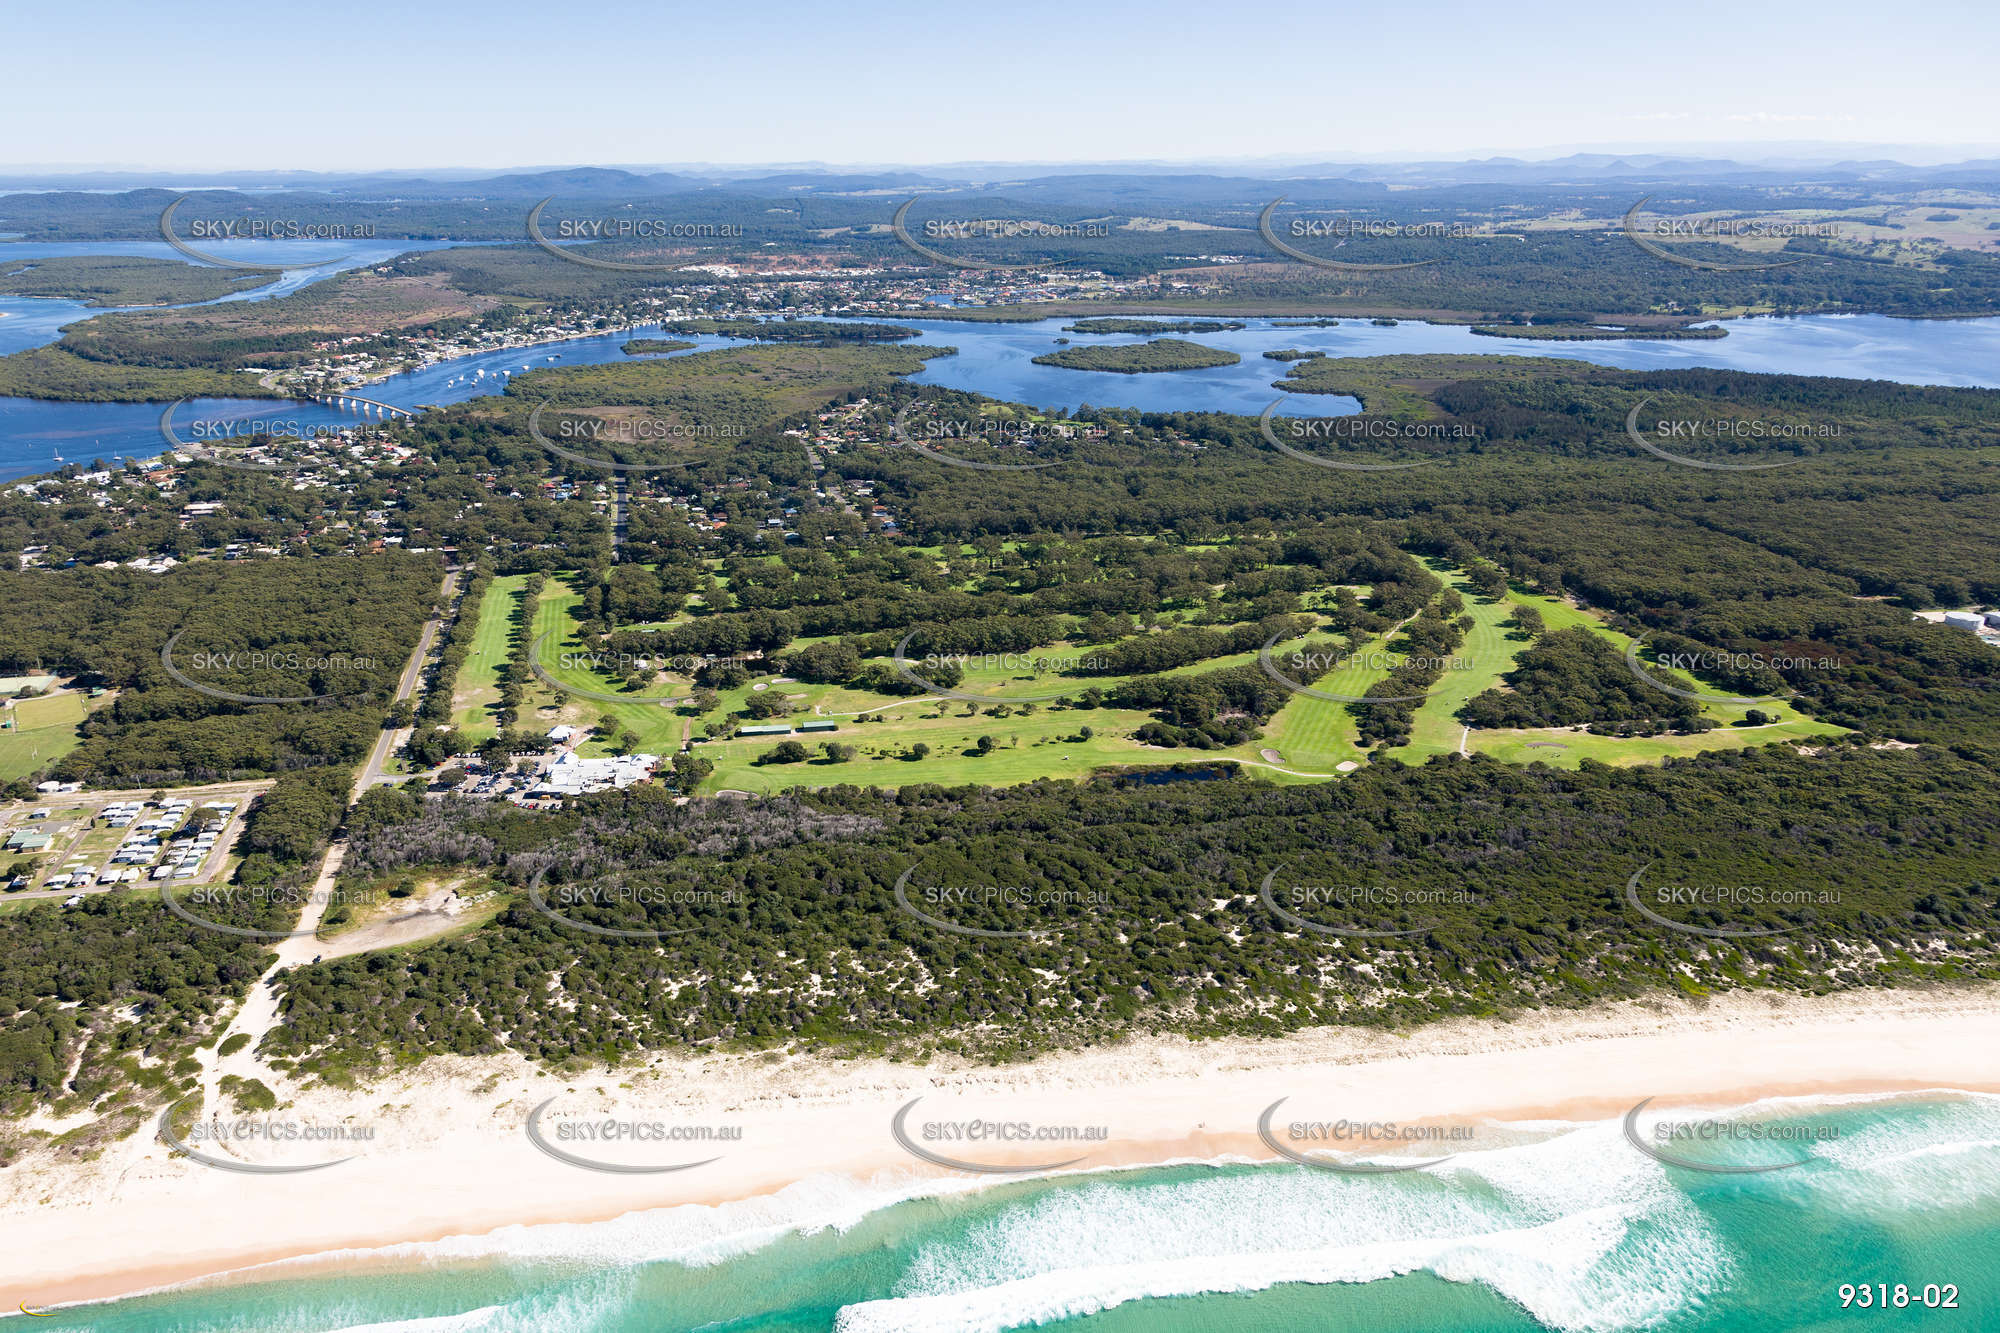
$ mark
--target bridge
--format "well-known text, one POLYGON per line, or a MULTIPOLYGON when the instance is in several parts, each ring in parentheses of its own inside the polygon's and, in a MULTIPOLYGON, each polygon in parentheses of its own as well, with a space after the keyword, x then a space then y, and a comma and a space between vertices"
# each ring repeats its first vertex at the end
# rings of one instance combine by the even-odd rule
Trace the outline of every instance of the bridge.
POLYGON ((412 410, 347 393, 310 393, 309 397, 314 401, 356 411, 365 417, 371 413, 384 418, 415 419, 416 413, 412 410))

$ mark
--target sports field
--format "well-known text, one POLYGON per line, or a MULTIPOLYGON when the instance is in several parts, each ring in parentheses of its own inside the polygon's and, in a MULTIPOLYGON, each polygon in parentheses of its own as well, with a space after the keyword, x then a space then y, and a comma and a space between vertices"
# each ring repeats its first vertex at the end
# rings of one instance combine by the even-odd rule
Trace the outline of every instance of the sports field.
POLYGON ((76 730, 87 714, 86 696, 72 691, 15 701, 6 712, 14 721, 13 728, 0 732, 0 781, 11 781, 33 775, 74 748, 81 741, 76 730))

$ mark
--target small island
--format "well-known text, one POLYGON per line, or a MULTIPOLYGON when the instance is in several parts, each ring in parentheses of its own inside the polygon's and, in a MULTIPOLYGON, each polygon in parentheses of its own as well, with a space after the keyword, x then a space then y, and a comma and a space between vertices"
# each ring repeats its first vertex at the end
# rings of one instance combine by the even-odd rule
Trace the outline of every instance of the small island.
POLYGON ((1272 321, 1270 327, 1277 328, 1312 328, 1339 327, 1341 320, 1334 318, 1311 318, 1313 319, 1277 320, 1272 321))
POLYGON ((793 342, 865 342, 894 341, 917 336, 920 330, 886 323, 858 322, 851 323, 804 319, 762 320, 751 318, 714 318, 704 317, 678 321, 662 326, 666 332, 681 334, 705 334, 768 341, 793 342))
POLYGON ((1073 369, 1125 374, 1152 373, 1210 368, 1238 364, 1241 359, 1237 354, 1178 339, 1157 339, 1146 343, 1114 346, 1074 347, 1032 358, 1035 364, 1073 369))
POLYGON ((1609 327, 1570 323, 1542 325, 1476 325, 1470 330, 1474 335, 1491 337, 1567 341, 1637 339, 1649 340, 1704 340, 1726 337, 1728 331, 1720 327, 1667 327, 1652 329, 1609 327))
POLYGON ((1247 325, 1239 321, 1193 320, 1172 321, 1151 319, 1105 317, 1082 319, 1064 327, 1065 332, 1099 334, 1209 333, 1244 329, 1247 325))
POLYGON ((1288 348, 1284 349, 1266 351, 1262 354, 1265 358, 1282 362, 1289 362, 1319 358, 1328 355, 1323 351, 1288 348))
POLYGON ((699 345, 690 341, 670 339, 638 338, 623 343, 621 350, 628 355, 660 355, 689 349, 699 345))
POLYGON ((18 261, 8 260, 0 246, 0 295, 75 300, 96 308, 156 307, 206 302, 268 284, 278 276, 273 272, 245 273, 154 258, 92 255, 50 256, 18 261))

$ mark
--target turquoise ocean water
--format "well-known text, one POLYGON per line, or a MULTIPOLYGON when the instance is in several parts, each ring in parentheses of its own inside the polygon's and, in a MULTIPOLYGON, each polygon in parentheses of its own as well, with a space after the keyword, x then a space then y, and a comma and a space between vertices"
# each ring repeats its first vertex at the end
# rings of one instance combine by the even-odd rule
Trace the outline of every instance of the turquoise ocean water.
POLYGON ((1736 1117, 1810 1124, 1835 1136, 1810 1145, 1675 1148, 1719 1165, 1803 1159, 1802 1166, 1761 1174, 1711 1174, 1663 1164, 1631 1146, 1617 1124, 1514 1126, 1489 1145, 1421 1171, 1362 1177, 1292 1165, 1194 1164, 1015 1181, 976 1189, 807 1181, 767 1200, 643 1213, 600 1224, 527 1228, 349 1257, 69 1310, 21 1326, 126 1333, 209 1330, 616 1331, 996 1330, 1035 1327, 1093 1333, 1249 1333, 1253 1330, 1455 1333, 1654 1329, 1774 1333, 1826 1329, 2000 1329, 2000 1097, 1928 1096, 1760 1104, 1736 1117), (1889 1303, 1860 1305, 1860 1287, 1889 1303))

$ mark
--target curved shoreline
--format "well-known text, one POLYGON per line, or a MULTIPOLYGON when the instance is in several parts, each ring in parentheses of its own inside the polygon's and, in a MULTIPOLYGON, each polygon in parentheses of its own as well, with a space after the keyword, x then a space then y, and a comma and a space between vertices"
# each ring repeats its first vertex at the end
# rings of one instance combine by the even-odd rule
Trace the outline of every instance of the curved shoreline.
POLYGON ((1018 1176, 972 1179, 921 1165, 894 1145, 888 1117, 912 1096, 959 1101, 1046 1123, 1112 1122, 1112 1144, 1088 1156, 1090 1172, 1187 1162, 1274 1161, 1255 1131, 1258 1110, 1280 1096, 1347 1114, 1398 1120, 1606 1121, 1644 1098, 1733 1107, 1769 1098, 2000 1091, 2000 982, 1975 987, 1800 997, 1744 991, 1696 1004, 1624 1002, 1587 1012, 1539 1012, 1507 1022, 1456 1020, 1403 1033, 1323 1028, 1273 1040, 1148 1038, 1000 1067, 754 1055, 661 1058, 645 1069, 555 1077, 513 1059, 439 1059, 356 1092, 319 1089, 298 1095, 292 1113, 319 1121, 362 1118, 384 1125, 383 1147, 337 1169, 285 1177, 239 1176, 172 1159, 147 1130, 81 1165, 28 1159, 5 1173, 10 1199, 0 1226, 0 1302, 7 1308, 112 1299, 198 1280, 263 1281, 319 1270, 389 1267, 535 1250, 533 1226, 606 1222, 629 1214, 692 1204, 769 1210, 785 1187, 837 1187, 880 1208, 906 1195, 974 1187, 1018 1176), (527 1109, 549 1096, 567 1096, 578 1109, 638 1104, 664 1118, 720 1117, 744 1127, 742 1145, 717 1167, 665 1176, 616 1176, 571 1169, 536 1154, 519 1127, 527 1109), (376 1210, 391 1188, 406 1202, 391 1219, 376 1210))

